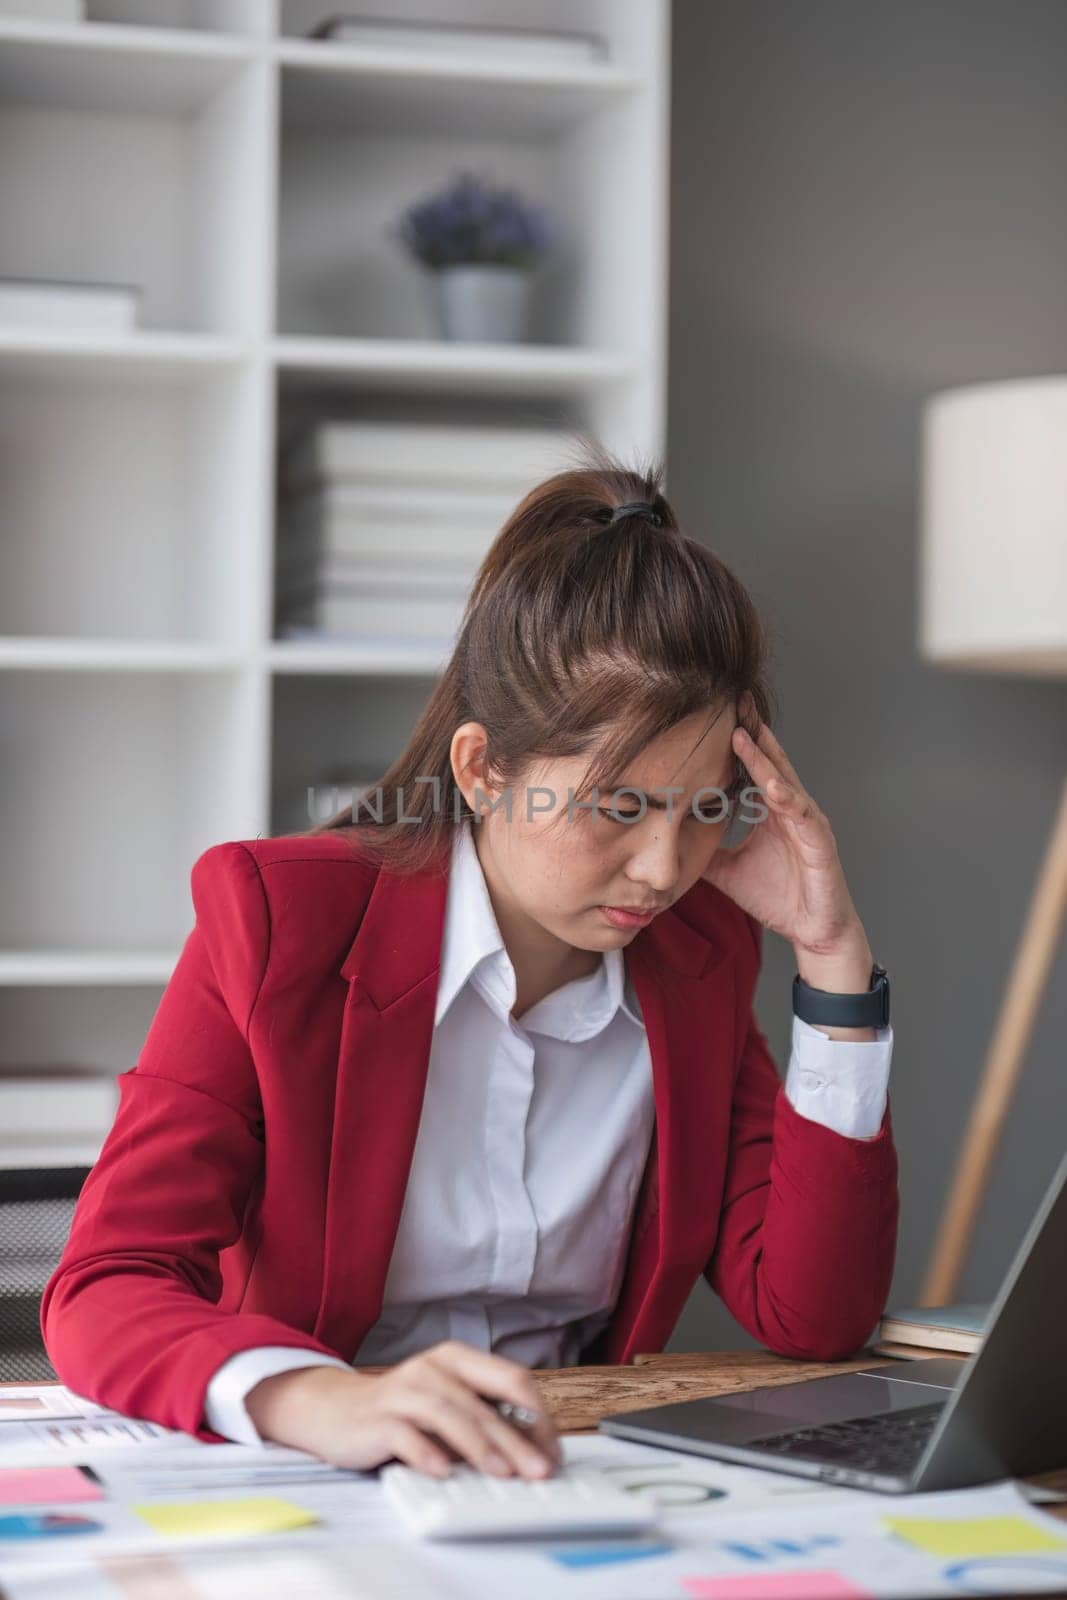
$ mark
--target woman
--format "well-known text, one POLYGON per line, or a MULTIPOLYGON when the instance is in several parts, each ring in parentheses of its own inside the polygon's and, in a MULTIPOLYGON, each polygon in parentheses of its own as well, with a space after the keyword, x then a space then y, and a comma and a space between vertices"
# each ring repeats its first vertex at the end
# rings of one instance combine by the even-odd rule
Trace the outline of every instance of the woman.
POLYGON ((438 1474, 459 1456, 488 1471, 536 1476, 560 1460, 557 1435, 545 1416, 524 1435, 492 1402, 539 1406, 530 1367, 628 1360, 663 1347, 702 1273, 750 1335, 784 1355, 833 1360, 863 1345, 887 1298, 897 1238, 897 1170, 886 1091, 892 1030, 795 1025, 784 1087, 752 1010, 764 926, 792 942, 800 979, 817 990, 863 995, 874 980, 872 953, 849 892, 830 827, 769 727, 764 635, 749 597, 723 563, 680 531, 654 468, 634 472, 594 447, 585 463, 541 482, 517 506, 479 568, 454 651, 403 754, 357 807, 302 835, 216 844, 198 858, 191 879, 196 918, 134 1068, 121 1075, 118 1116, 78 1202, 68 1246, 42 1297, 42 1332, 57 1373, 76 1390, 118 1409, 213 1439, 275 1439, 344 1466, 369 1468, 393 1456, 438 1474), (721 848, 737 800, 756 801, 742 846, 721 848))

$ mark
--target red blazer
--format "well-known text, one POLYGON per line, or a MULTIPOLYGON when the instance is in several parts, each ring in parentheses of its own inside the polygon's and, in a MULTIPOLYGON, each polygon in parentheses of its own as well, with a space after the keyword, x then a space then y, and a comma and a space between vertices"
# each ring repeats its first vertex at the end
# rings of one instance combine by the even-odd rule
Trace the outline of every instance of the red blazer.
MULTIPOLYGON (((215 1441, 201 1419, 207 1381, 230 1354, 265 1343, 328 1352, 350 1361, 378 1316, 413 1153, 432 1038, 447 877, 381 872, 337 834, 220 843, 204 851, 190 877, 196 917, 134 1067, 120 1075, 117 1117, 78 1200, 68 1243, 42 1297, 40 1326, 60 1379, 99 1403, 215 1441)), ((863 1346, 885 1306, 894 1262, 898 1213, 897 1166, 889 1110, 873 1140, 850 1139, 794 1111, 751 1007, 761 958, 761 927, 718 889, 702 881, 634 937, 624 953, 646 1023, 654 1083, 656 1129, 636 1206, 625 1275, 613 1317, 581 1360, 608 1364, 662 1349, 701 1273, 752 1337, 785 1356, 835 1360, 863 1346)))

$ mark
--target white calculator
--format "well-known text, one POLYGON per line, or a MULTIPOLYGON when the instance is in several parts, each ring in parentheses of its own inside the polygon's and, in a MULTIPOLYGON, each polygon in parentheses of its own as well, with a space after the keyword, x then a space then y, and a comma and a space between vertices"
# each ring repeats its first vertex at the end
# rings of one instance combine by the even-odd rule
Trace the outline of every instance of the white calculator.
POLYGON ((378 1475, 388 1501, 414 1535, 434 1539, 600 1533, 642 1532, 656 1524, 658 1505, 650 1495, 624 1490, 596 1473, 563 1467, 544 1480, 492 1476, 466 1464, 455 1464, 450 1475, 441 1479, 399 1462, 384 1467, 378 1475))

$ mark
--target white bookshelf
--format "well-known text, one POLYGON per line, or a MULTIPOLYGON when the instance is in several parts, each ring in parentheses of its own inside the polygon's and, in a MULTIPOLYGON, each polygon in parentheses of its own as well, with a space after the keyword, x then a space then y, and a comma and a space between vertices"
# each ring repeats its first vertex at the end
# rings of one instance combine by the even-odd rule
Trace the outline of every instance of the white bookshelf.
POLYGON ((340 762, 380 770, 404 743, 443 659, 440 648, 275 639, 271 625, 277 452, 308 419, 330 415, 581 426, 621 452, 659 453, 665 445, 669 0, 256 0, 89 0, 84 24, 20 21, 0 3, 0 276, 119 281, 141 288, 140 328, 130 336, 0 331, 0 723, 5 819, 0 907, 0 1082, 24 1109, 0 1138, 0 1165, 47 1157, 41 1131, 66 1103, 71 1119, 54 1130, 54 1160, 96 1148, 108 1124, 84 1077, 113 1078, 132 1064, 193 917, 187 876, 208 844, 307 827, 306 790, 340 762), (439 339, 427 282, 386 233, 402 209, 463 168, 471 167, 540 201, 566 233, 562 249, 535 276, 528 343, 455 346, 439 339), (594 30, 610 41, 609 61, 551 66, 327 44, 305 34, 335 12, 594 30))

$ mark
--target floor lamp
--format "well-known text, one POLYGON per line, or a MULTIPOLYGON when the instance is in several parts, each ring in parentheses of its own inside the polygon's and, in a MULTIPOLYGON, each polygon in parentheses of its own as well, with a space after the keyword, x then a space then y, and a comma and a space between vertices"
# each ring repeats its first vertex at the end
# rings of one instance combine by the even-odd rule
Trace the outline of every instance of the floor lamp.
MULTIPOLYGON (((1067 378, 1049 377, 968 386, 934 395, 923 408, 921 448, 920 654, 932 663, 977 672, 1067 679, 1067 378)), ((954 1299, 988 1178, 1067 916, 1067 779, 1031 900, 923 1284, 921 1305, 945 1305, 954 1299)))

